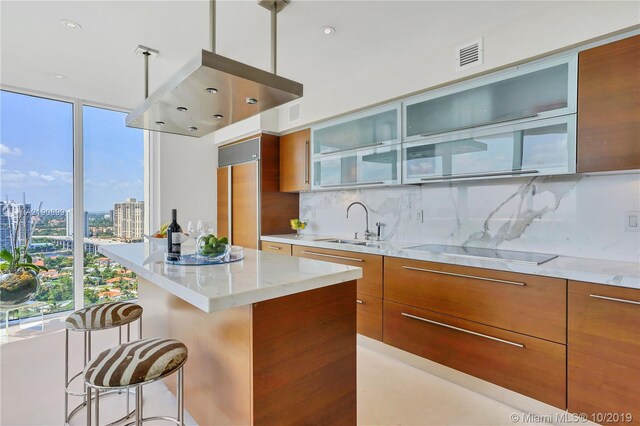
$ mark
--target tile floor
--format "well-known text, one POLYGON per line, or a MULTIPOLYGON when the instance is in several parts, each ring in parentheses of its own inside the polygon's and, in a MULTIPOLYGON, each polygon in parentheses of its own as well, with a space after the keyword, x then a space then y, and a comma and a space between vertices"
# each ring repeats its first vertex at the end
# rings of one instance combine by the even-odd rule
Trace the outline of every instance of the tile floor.
MULTIPOLYGON (((506 405, 422 371, 363 347, 358 347, 358 423, 362 425, 513 425, 510 415, 522 413, 506 405)), ((64 346, 64 334, 60 322, 51 322, 43 332, 21 330, 0 347, 0 424, 4 426, 43 425, 61 425, 63 416, 64 346)), ((147 415, 156 414, 169 415, 174 413, 175 398, 161 383, 145 387, 145 411, 147 415)), ((124 399, 111 396, 101 404, 101 415, 124 412, 124 399)), ((115 336, 103 336, 103 341, 94 340, 95 350, 100 350, 101 343, 106 348, 115 336)), ((85 424, 85 418, 80 416, 71 425, 85 424)), ((197 424, 188 415, 187 425, 197 424)), ((80 362, 79 357, 74 357, 71 364, 80 362)), ((81 345, 80 339, 70 343, 81 345)))

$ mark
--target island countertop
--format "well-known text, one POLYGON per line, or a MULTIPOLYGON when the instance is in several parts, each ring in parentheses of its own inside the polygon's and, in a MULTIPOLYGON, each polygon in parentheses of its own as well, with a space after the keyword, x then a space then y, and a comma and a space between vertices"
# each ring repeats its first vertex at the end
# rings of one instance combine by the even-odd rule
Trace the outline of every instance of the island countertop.
POLYGON ((101 253, 166 291, 208 313, 246 305, 362 278, 361 268, 287 256, 248 249, 244 250, 244 259, 240 261, 221 265, 184 266, 165 264, 163 252, 147 242, 141 243, 107 245, 98 247, 101 253))

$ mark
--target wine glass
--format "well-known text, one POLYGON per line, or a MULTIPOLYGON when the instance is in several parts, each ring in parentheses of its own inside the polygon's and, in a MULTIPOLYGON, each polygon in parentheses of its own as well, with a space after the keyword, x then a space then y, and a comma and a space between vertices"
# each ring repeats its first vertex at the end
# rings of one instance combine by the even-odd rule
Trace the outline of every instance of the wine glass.
POLYGON ((196 238, 197 226, 197 222, 195 221, 189 221, 187 225, 187 230, 190 237, 196 238))

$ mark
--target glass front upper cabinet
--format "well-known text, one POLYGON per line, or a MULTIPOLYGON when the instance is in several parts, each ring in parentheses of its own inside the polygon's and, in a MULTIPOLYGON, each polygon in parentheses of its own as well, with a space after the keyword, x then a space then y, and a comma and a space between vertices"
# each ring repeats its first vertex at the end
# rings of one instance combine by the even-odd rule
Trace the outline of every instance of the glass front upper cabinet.
POLYGON ((331 189, 338 189, 359 186, 383 186, 399 184, 401 177, 401 149, 399 143, 398 145, 351 151, 317 157, 312 160, 312 173, 313 177, 312 190, 331 189))
POLYGON ((575 113, 576 109, 577 67, 577 56, 573 54, 556 59, 520 67, 510 71, 503 72, 436 90, 413 98, 403 103, 404 107, 404 141, 408 142, 443 133, 510 122, 519 122, 575 113))
POLYGON ((420 141, 403 144, 403 183, 423 183, 459 179, 546 175, 575 173, 576 157, 576 114, 565 116, 482 129, 475 129, 433 137, 420 141))
POLYGON ((312 156, 332 154, 345 151, 399 143, 401 131, 400 126, 400 103, 393 103, 323 123, 312 128, 312 156))

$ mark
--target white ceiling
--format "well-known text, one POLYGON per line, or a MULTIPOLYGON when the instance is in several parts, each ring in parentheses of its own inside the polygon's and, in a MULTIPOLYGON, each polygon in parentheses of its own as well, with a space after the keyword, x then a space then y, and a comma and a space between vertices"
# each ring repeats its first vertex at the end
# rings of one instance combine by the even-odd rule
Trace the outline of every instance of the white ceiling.
MULTIPOLYGON (((279 16, 279 74, 305 84, 305 101, 320 99, 329 104, 318 111, 316 115, 331 115, 354 107, 353 102, 375 102, 425 87, 436 80, 460 78, 453 74, 453 48, 478 37, 504 34, 503 28, 522 29, 520 36, 503 42, 511 55, 504 57, 519 59, 519 45, 524 55, 533 52, 527 42, 542 50, 596 32, 609 31, 638 23, 639 2, 480 1, 316 1, 294 0, 279 16), (576 21, 591 16, 594 20, 578 28, 570 21, 573 15, 576 21), (320 29, 327 24, 338 30, 334 36, 324 36, 320 29), (367 95, 356 101, 349 93, 355 87, 367 95), (560 33, 557 28, 563 21, 573 25, 560 33), (549 23, 538 29, 535 22, 549 23), (428 73, 439 69, 437 77, 428 73)), ((143 99, 143 59, 133 52, 139 43, 159 50, 161 54, 150 62, 151 91, 204 48, 209 49, 208 1, 17 1, 1 0, 0 5, 0 84, 84 99, 108 105, 132 108, 143 99), (80 30, 69 30, 59 23, 64 18, 83 25, 80 30), (67 75, 66 79, 55 79, 54 74, 67 75)), ((218 1, 218 53, 260 68, 269 69, 269 13, 253 0, 218 1)), ((485 41, 487 66, 496 66, 497 55, 485 41)))

